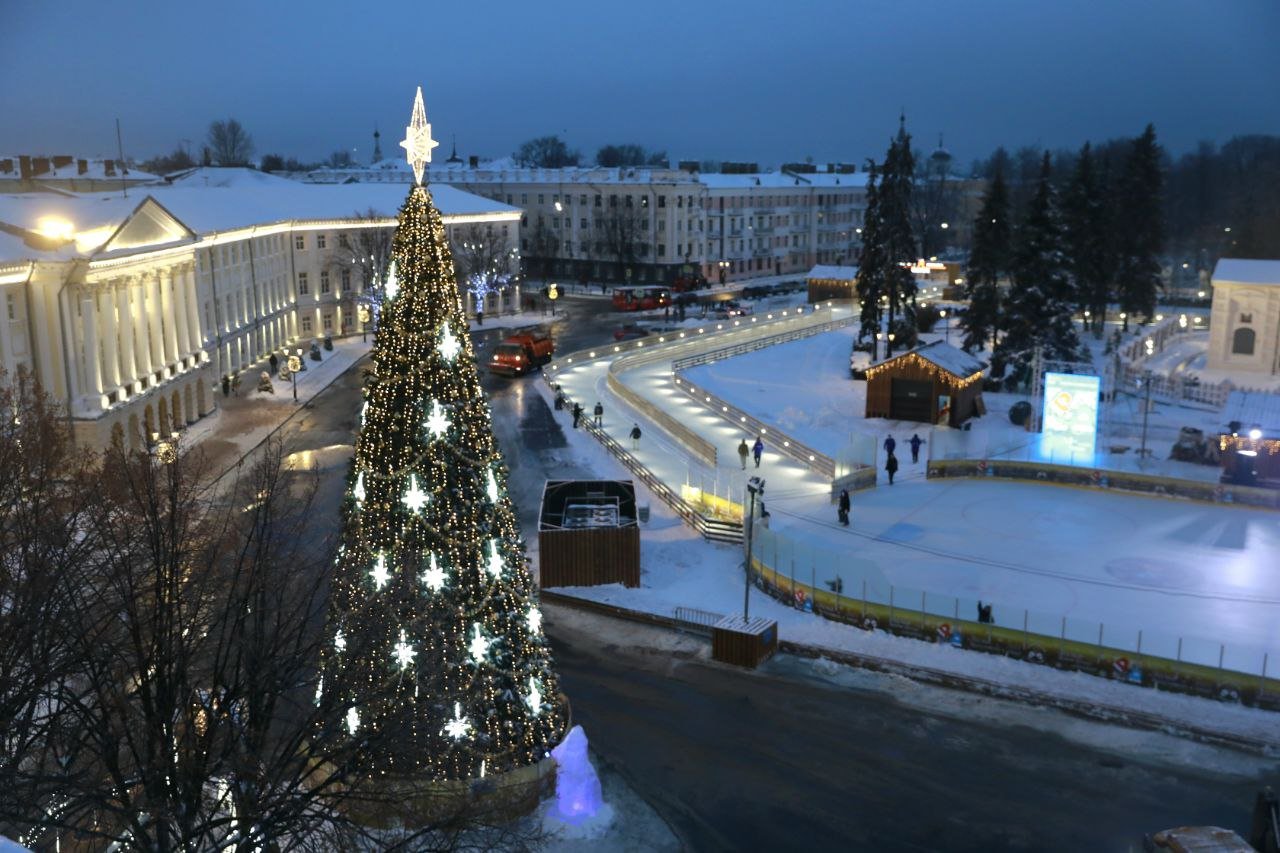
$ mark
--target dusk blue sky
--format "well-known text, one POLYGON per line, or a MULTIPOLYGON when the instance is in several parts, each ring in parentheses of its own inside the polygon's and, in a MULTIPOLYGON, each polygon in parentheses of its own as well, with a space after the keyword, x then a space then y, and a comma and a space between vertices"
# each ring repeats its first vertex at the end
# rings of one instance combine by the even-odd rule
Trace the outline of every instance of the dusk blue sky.
POLYGON ((4 0, 0 5, 0 153, 115 154, 115 118, 122 121, 126 153, 142 160, 186 141, 197 151, 211 119, 234 116, 252 133, 257 154, 273 152, 317 160, 340 148, 368 160, 374 123, 383 131, 384 152, 394 152, 408 119, 414 86, 424 87, 428 117, 445 152, 454 133, 461 153, 502 157, 530 136, 558 133, 589 158, 605 142, 637 142, 680 159, 861 161, 882 154, 902 108, 919 145, 932 147, 940 131, 961 165, 997 146, 1077 147, 1085 141, 1135 135, 1152 121, 1164 146, 1177 155, 1204 139, 1222 142, 1239 133, 1280 133, 1280 3, 1275 0, 1157 0, 923 2, 919 0, 607 2, 381 2, 376 4, 226 0, 211 3, 4 0))

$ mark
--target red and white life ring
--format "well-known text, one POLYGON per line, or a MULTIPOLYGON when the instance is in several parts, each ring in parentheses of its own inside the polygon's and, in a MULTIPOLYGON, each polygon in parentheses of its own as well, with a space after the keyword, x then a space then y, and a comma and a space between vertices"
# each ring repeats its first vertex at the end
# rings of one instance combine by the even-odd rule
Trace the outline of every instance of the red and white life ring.
POLYGON ((950 639, 952 631, 951 626, 947 623, 941 623, 936 630, 939 641, 944 642, 948 641, 950 639))
POLYGON ((1130 663, 1126 657, 1120 657, 1115 660, 1113 664, 1113 669, 1116 675, 1123 677, 1130 671, 1130 663))
POLYGON ((988 467, 988 464, 986 460, 980 460, 977 465, 977 470, 981 473, 985 473, 988 467))

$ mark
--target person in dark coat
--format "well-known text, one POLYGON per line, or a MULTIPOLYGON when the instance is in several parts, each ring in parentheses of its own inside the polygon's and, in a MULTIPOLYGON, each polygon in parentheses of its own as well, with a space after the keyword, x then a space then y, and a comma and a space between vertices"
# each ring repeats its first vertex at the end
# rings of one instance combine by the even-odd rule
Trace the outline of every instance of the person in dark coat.
POLYGON ((759 468, 764 448, 761 436, 757 436, 752 448, 756 468, 759 468))
POLYGON ((746 462, 750 452, 750 450, 744 438, 741 442, 737 449, 741 462, 742 469, 745 470, 746 462))
POLYGON ((557 411, 563 409, 566 401, 566 399, 560 385, 555 386, 556 395, 554 401, 554 407, 557 411))
POLYGON ((911 448, 912 460, 913 464, 918 462, 918 458, 920 447, 924 442, 917 434, 913 434, 913 435, 909 442, 911 448))
POLYGON ((896 447, 896 441, 890 433, 883 443, 884 450, 889 454, 893 454, 896 447))
POLYGON ((269 360, 270 372, 274 375, 277 371, 279 363, 279 358, 273 351, 270 355, 269 360))
POLYGON ((603 408, 602 403, 598 402, 595 405, 593 412, 594 416, 594 424, 598 427, 602 426, 603 408))
POLYGON ((891 452, 889 452, 885 465, 885 469, 888 475, 889 483, 891 486, 894 480, 894 476, 899 466, 895 455, 891 452))
POLYGON ((638 450, 641 436, 641 430, 637 424, 633 424, 633 428, 629 434, 632 441, 632 450, 638 450))
POLYGON ((575 402, 573 405, 572 412, 573 420, 572 425, 574 429, 578 428, 581 419, 583 415, 583 406, 579 403, 575 402))
POLYGON ((841 524, 845 526, 849 525, 849 515, 851 504, 848 490, 843 488, 839 496, 838 509, 838 517, 841 524))

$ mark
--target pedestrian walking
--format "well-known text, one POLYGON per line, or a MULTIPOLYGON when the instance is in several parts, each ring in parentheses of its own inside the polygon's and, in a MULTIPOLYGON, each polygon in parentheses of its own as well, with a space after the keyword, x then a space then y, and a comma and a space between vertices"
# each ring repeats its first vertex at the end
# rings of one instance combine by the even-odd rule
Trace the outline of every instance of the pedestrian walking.
POLYGON ((740 457, 742 469, 745 470, 746 464, 750 451, 750 450, 744 438, 738 447, 738 453, 740 457))
POLYGON ((842 489, 839 496, 838 511, 839 522, 845 526, 849 526, 850 498, 847 489, 842 489))
POLYGON ((555 387, 556 395, 554 401, 554 407, 556 411, 563 410, 566 400, 565 396, 559 384, 558 383, 555 387))
POLYGON ((221 382, 222 391, 225 397, 229 395, 231 388, 231 380, 228 375, 224 375, 221 382))
POLYGON ((641 436, 641 430, 637 424, 633 424, 633 428, 630 432, 630 436, 632 444, 632 450, 634 451, 639 449, 639 444, 641 436))
POLYGON ((594 422, 595 426, 602 427, 603 407, 601 403, 597 402, 594 407, 593 413, 594 415, 594 422))
POLYGON ((981 600, 977 600, 977 618, 979 623, 985 623, 985 614, 982 602, 981 600))
POLYGON ((896 447, 896 441, 890 433, 882 444, 887 454, 893 454, 896 447))
POLYGON ((583 415, 583 408, 580 403, 574 402, 572 409, 572 413, 573 419, 572 426, 575 430, 578 428, 581 419, 583 415))
POLYGON ((761 436, 757 436, 752 448, 753 455, 756 468, 759 468, 764 448, 761 436))
POLYGON ((483 319, 484 313, 482 309, 477 309, 475 313, 476 320, 477 326, 483 325, 483 319))
POLYGON ((918 463, 918 459, 920 447, 924 442, 917 434, 913 434, 913 435, 909 442, 911 450, 913 464, 918 463))
POLYGON ((270 373, 274 375, 277 371, 279 363, 279 359, 275 352, 271 352, 269 359, 270 373))
POLYGON ((885 465, 885 469, 888 475, 889 483, 891 486, 894 480, 894 476, 899 466, 898 461, 893 453, 889 452, 885 465))

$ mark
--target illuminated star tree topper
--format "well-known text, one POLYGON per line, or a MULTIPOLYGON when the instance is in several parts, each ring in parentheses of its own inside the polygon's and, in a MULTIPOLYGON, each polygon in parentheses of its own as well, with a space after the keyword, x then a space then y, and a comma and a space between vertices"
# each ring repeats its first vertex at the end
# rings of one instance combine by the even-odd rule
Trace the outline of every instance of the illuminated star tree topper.
POLYGON ((426 120, 421 86, 418 86, 410 123, 406 128, 406 138, 399 144, 406 149, 406 158, 414 172, 416 185, 421 185, 425 165, 431 161, 432 150, 440 144, 431 137, 431 126, 426 120))

